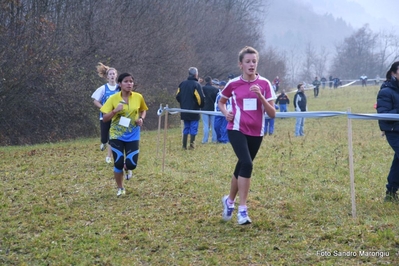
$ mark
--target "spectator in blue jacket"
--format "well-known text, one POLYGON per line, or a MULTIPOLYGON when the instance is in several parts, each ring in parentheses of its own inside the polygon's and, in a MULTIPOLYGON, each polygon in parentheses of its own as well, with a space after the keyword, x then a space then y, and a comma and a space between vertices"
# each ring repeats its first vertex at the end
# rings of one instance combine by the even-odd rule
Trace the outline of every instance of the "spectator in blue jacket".
MULTIPOLYGON (((399 188, 399 121, 389 120, 378 120, 380 130, 384 132, 388 143, 394 151, 394 155, 390 170, 387 179, 385 201, 394 202, 399 202, 397 192, 399 188)), ((382 84, 377 96, 377 113, 395 114, 399 114, 399 61, 395 61, 392 65, 386 75, 386 81, 382 84)))
MULTIPOLYGON (((229 142, 227 131, 227 126, 228 122, 225 116, 216 116, 215 119, 215 130, 217 137, 217 143, 221 143, 225 144, 229 142)), ((219 93, 218 93, 216 98, 214 107, 216 112, 219 112, 220 110, 218 106, 218 103, 221 97, 220 93, 224 88, 226 84, 226 82, 224 81, 220 81, 219 84, 219 93)), ((231 111, 231 105, 230 100, 231 99, 227 100, 226 105, 227 110, 231 111)))
MULTIPOLYGON (((274 131, 275 118, 271 118, 267 117, 265 118, 264 135, 268 135, 267 134, 271 135, 275 132, 274 131)), ((275 104, 275 106, 274 104, 276 110, 280 109, 279 108, 279 106, 275 104)))

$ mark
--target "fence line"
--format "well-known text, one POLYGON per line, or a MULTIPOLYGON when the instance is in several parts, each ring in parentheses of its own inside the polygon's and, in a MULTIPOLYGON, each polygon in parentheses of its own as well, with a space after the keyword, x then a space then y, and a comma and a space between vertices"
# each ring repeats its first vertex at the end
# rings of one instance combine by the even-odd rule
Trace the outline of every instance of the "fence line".
MULTIPOLYGON (((276 118, 295 118, 299 117, 312 118, 318 118, 327 117, 342 116, 346 115, 350 119, 375 120, 390 120, 399 121, 399 114, 372 114, 356 113, 352 113, 349 111, 344 112, 340 111, 309 111, 307 112, 276 112, 276 118)), ((186 113, 192 113, 205 114, 219 116, 225 116, 221 112, 209 111, 193 110, 189 110, 185 109, 164 107, 161 106, 157 112, 158 116, 162 116, 167 112, 170 114, 175 114, 183 112, 186 113)))
MULTIPOLYGON (((323 111, 301 112, 276 112, 276 118, 295 118, 299 117, 310 118, 317 118, 341 116, 347 116, 348 122, 348 139, 349 161, 350 187, 351 197, 352 217, 356 219, 355 183, 354 180, 353 149, 352 140, 352 125, 351 121, 354 119, 367 120, 386 120, 399 121, 399 114, 367 114, 359 113, 361 114, 352 113, 350 107, 346 112, 332 111, 323 111)), ((184 112, 187 113, 195 113, 212 115, 219 116, 224 116, 221 112, 209 111, 203 111, 191 110, 176 108, 169 108, 167 104, 163 109, 162 104, 157 112, 159 117, 158 134, 158 139, 159 141, 160 127, 162 115, 165 115, 164 136, 164 145, 162 163, 162 173, 164 172, 166 148, 165 144, 166 142, 168 114, 175 114, 184 112)))

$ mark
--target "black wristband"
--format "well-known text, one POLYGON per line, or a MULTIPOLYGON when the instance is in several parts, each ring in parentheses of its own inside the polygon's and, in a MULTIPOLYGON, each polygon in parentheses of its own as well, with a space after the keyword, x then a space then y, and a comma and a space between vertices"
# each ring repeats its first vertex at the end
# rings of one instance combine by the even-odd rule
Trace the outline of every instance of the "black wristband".
POLYGON ((144 118, 142 117, 140 117, 138 118, 143 120, 144 123, 144 118))

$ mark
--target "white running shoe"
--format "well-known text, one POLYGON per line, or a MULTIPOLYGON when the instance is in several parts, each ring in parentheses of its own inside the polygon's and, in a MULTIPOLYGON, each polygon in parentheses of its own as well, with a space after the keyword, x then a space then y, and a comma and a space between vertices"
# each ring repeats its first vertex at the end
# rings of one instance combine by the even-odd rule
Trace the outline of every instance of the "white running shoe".
POLYGON ((228 198, 228 195, 227 195, 222 198, 223 210, 223 219, 224 221, 228 221, 231 220, 233 211, 234 211, 234 204, 229 206, 227 202, 228 198))
POLYGON ((246 210, 244 211, 239 211, 237 215, 237 220, 239 225, 242 225, 251 224, 252 221, 251 220, 248 215, 247 211, 246 210))
POLYGON ((130 180, 132 177, 132 170, 127 170, 125 174, 125 178, 126 180, 130 180))
POLYGON ((107 164, 108 162, 108 164, 112 163, 112 161, 111 157, 109 157, 107 156, 105 160, 107 164))
POLYGON ((102 143, 100 146, 100 150, 103 151, 106 149, 107 144, 106 143, 102 143))
POLYGON ((123 188, 118 188, 117 195, 117 197, 120 197, 121 195, 125 195, 125 189, 123 188))

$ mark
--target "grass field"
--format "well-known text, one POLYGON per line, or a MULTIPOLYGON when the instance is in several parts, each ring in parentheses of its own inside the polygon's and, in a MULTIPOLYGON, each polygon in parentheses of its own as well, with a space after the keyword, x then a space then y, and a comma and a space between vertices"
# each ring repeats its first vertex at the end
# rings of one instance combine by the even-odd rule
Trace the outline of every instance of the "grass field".
MULTIPOLYGON (((85 139, 76 141, 30 146, 0 148, 0 173, 1 183, 0 206, 0 265, 390 265, 399 265, 399 205, 384 202, 386 178, 394 153, 381 135, 376 120, 352 120, 357 218, 352 218, 349 177, 347 117, 343 116, 330 118, 310 118, 305 121, 305 137, 293 138, 295 119, 275 119, 275 135, 265 137, 255 162, 248 204, 252 225, 238 226, 235 219, 226 223, 221 220, 221 197, 228 193, 230 178, 236 159, 230 145, 216 144, 197 145, 195 150, 181 150, 181 129, 170 129, 167 133, 165 166, 162 159, 163 133, 145 131, 142 135, 139 163, 132 179, 125 182, 126 196, 118 199, 111 165, 104 164, 105 152, 99 152, 99 139, 85 139)), ((378 88, 370 86, 366 88, 352 87, 333 90, 321 89, 319 98, 313 98, 311 91, 307 92, 309 111, 346 111, 349 106, 353 113, 376 113, 373 108, 378 88)), ((202 136, 201 131, 197 138, 199 144, 202 136)))

